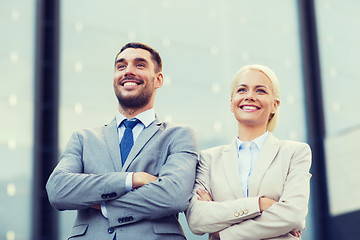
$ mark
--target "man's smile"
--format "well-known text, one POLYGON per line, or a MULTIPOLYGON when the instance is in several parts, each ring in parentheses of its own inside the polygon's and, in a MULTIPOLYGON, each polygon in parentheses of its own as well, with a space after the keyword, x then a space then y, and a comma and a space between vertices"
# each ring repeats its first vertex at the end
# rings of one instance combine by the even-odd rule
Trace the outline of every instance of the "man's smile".
POLYGON ((122 85, 125 86, 137 86, 138 84, 134 82, 126 82, 122 85))

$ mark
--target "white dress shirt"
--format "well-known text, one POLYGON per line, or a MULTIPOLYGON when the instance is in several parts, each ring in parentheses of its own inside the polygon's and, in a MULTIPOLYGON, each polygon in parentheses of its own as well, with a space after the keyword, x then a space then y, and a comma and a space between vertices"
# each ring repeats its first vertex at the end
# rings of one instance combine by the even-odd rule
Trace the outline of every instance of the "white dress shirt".
POLYGON ((264 134, 249 142, 247 142, 241 141, 238 137, 236 142, 237 144, 238 159, 239 167, 239 171, 241 182, 242 190, 245 197, 248 197, 248 181, 251 174, 255 165, 255 163, 259 155, 261 149, 268 135, 268 132, 265 132, 264 134))

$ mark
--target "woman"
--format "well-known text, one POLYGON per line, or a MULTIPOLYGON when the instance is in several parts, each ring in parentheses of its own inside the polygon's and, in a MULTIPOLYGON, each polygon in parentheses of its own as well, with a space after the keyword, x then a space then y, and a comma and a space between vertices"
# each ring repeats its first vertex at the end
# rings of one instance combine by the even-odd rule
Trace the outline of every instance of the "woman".
POLYGON ((311 161, 311 151, 308 145, 300 142, 279 140, 270 133, 274 130, 278 119, 280 99, 280 90, 278 81, 274 73, 267 67, 260 65, 251 65, 241 68, 235 76, 231 86, 231 109, 238 123, 238 134, 236 139, 229 145, 212 148, 201 152, 194 190, 194 194, 186 214, 189 227, 193 233, 201 235, 209 232, 209 239, 233 240, 238 239, 301 239, 301 232, 305 226, 305 221, 309 196, 309 184, 311 176, 309 172, 311 161))

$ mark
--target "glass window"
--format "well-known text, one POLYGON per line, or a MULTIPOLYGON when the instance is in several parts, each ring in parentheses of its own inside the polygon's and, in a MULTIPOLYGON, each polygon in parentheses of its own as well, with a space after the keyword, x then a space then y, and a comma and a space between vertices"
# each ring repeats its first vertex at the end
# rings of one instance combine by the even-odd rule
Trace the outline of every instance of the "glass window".
POLYGON ((340 0, 318 0, 316 3, 316 12, 318 16, 318 31, 320 47, 321 76, 322 82, 326 132, 326 157, 327 179, 330 208, 330 212, 332 216, 336 216, 352 212, 356 210, 360 210, 360 192, 352 189, 360 189, 360 176, 358 172, 360 165, 358 157, 360 154, 358 145, 358 141, 360 137, 360 113, 358 105, 359 97, 357 90, 360 85, 360 74, 357 70, 358 58, 360 54, 360 32, 356 30, 360 23, 360 18, 357 10, 360 9, 360 2, 355 0, 345 2, 340 0))
POLYGON ((0 235, 2 239, 10 240, 13 239, 28 239, 31 234, 32 171, 33 167, 32 163, 33 155, 33 86, 34 66, 33 62, 34 58, 34 1, 0 1, 0 31, 2 32, 0 48, 0 64, 1 68, 0 75, 0 107, 1 111, 0 126, 0 162, 1 166, 0 171, 0 200, 1 204, 0 217, 0 235))

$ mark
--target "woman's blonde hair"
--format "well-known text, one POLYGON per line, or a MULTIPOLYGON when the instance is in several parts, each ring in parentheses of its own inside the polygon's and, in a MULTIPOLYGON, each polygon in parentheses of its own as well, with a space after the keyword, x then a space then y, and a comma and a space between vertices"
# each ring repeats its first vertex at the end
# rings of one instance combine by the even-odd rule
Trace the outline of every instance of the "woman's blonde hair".
MULTIPOLYGON (((253 64, 255 65, 247 65, 241 68, 235 75, 232 81, 231 86, 231 97, 232 99, 238 81, 242 75, 246 72, 250 70, 259 71, 266 75, 267 77, 270 81, 272 85, 272 89, 276 100, 280 103, 281 96, 280 91, 280 86, 277 78, 274 72, 269 68, 265 66, 257 64, 253 64)), ((275 113, 276 114, 271 114, 267 125, 267 130, 271 132, 274 130, 277 124, 279 116, 279 107, 275 113)))

